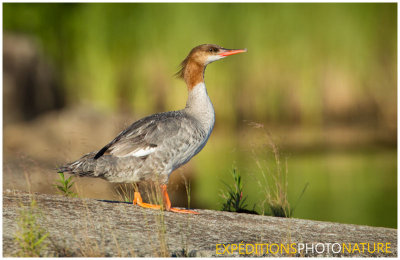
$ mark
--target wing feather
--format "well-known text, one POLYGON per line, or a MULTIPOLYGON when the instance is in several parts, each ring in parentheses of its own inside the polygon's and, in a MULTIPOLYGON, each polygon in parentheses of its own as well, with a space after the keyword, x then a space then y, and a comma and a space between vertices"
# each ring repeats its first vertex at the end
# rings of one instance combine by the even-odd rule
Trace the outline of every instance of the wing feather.
POLYGON ((137 121, 123 131, 113 140, 99 151, 93 159, 97 159, 105 154, 111 154, 118 157, 133 156, 140 157, 147 156, 156 151, 166 138, 170 138, 177 134, 181 126, 181 120, 183 116, 179 111, 162 113, 149 116, 137 121))

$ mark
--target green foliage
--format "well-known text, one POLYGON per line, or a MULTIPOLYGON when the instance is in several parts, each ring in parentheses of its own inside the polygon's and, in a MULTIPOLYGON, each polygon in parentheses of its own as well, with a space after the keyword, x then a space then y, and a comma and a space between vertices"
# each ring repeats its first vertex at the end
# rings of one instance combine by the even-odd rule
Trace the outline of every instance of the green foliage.
POLYGON ((380 118, 396 119, 396 98, 397 8, 395 3, 358 3, 354 4, 338 3, 321 4, 283 3, 217 3, 171 3, 167 4, 141 3, 80 3, 58 4, 40 3, 4 3, 3 22, 5 32, 19 32, 34 36, 36 41, 57 66, 68 102, 72 103, 84 100, 109 109, 131 109, 145 114, 170 108, 175 108, 184 102, 186 95, 182 90, 182 83, 172 77, 179 63, 194 46, 203 43, 215 43, 230 48, 248 48, 246 55, 231 58, 235 60, 207 70, 207 84, 219 87, 209 92, 219 107, 217 116, 226 121, 221 124, 230 127, 235 124, 237 115, 259 121, 267 119, 273 123, 292 122, 322 127, 323 122, 335 120, 363 120, 376 115, 376 110, 387 115, 380 118), (380 109, 371 110, 370 101, 380 109), (363 117, 355 115, 355 111, 363 112, 363 117), (240 106, 231 105, 240 102, 240 106))
POLYGON ((19 250, 16 256, 23 257, 37 257, 42 256, 41 254, 46 248, 48 244, 46 240, 49 234, 37 223, 39 215, 37 212, 37 206, 36 202, 33 198, 31 202, 27 208, 23 205, 21 205, 20 215, 19 216, 17 222, 18 227, 15 236, 15 240, 19 245, 19 250))
POLYGON ((57 184, 54 185, 57 189, 59 193, 67 197, 77 197, 77 194, 72 191, 72 190, 74 183, 72 180, 73 176, 71 176, 67 179, 66 180, 63 172, 59 172, 59 174, 60 178, 56 181, 60 184, 59 185, 57 184))
POLYGON ((233 177, 233 185, 228 184, 224 182, 223 182, 225 186, 226 189, 221 195, 224 201, 222 205, 222 210, 224 211, 235 212, 247 212, 248 210, 246 209, 247 205, 245 203, 247 196, 243 198, 243 188, 242 177, 239 171, 235 168, 233 168, 231 174, 232 179, 233 177))

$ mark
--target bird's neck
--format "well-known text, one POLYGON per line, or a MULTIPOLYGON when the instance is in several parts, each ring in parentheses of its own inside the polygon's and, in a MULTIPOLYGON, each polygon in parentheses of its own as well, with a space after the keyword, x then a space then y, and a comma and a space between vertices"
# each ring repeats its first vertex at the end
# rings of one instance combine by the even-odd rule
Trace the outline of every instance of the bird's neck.
POLYGON ((184 110, 190 114, 198 120, 203 126, 207 130, 211 130, 214 124, 215 120, 215 115, 213 106, 209 97, 207 91, 206 87, 203 81, 199 83, 192 87, 194 88, 189 89, 187 102, 184 110))
POLYGON ((188 88, 188 97, 185 109, 184 108, 185 112, 191 115, 199 121, 203 127, 204 130, 210 133, 214 125, 215 119, 215 115, 213 106, 209 97, 207 91, 204 81, 204 73, 206 65, 200 64, 189 60, 184 67, 182 76, 186 83, 188 88))
POLYGON ((200 64, 194 61, 189 60, 183 69, 183 78, 187 85, 189 93, 192 89, 200 83, 204 83, 204 73, 206 66, 207 65, 200 64))

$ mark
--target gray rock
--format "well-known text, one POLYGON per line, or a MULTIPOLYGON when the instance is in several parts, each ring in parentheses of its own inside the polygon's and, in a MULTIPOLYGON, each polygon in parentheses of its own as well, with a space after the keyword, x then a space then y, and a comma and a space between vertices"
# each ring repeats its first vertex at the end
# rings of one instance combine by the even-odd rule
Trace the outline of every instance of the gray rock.
POLYGON ((38 223, 48 234, 46 252, 42 252, 42 256, 107 256, 114 257, 175 256, 180 257, 247 256, 288 256, 284 250, 275 254, 277 246, 272 244, 288 244, 295 243, 296 248, 301 243, 309 243, 309 246, 314 245, 314 252, 295 252, 293 256, 397 256, 397 229, 373 227, 288 218, 282 218, 207 210, 197 210, 201 215, 186 215, 140 208, 129 203, 73 198, 43 194, 31 194, 23 192, 6 190, 3 194, 3 256, 15 256, 19 249, 15 239, 18 216, 21 208, 30 204, 31 199, 36 199, 38 212, 38 223), (323 244, 316 248, 317 243, 337 243, 341 245, 351 243, 353 249, 355 242, 361 249, 350 254, 345 250, 339 253, 327 252, 328 246, 324 247, 324 252, 319 254, 315 250, 321 251, 323 244), (373 243, 390 243, 390 253, 381 252, 368 253, 367 248, 362 252, 361 243, 370 243, 370 251, 373 247, 373 243), (246 254, 246 245, 249 253, 254 246, 259 248, 256 254, 246 254), (224 248, 228 248, 229 253, 222 254, 224 248), (266 243, 271 248, 266 254, 266 243))

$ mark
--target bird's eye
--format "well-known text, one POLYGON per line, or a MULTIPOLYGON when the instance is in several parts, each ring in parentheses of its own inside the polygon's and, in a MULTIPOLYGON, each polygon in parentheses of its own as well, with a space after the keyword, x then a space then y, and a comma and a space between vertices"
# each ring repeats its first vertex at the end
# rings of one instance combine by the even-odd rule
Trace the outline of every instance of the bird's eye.
POLYGON ((215 49, 211 48, 210 47, 209 52, 213 52, 214 50, 215 49))

